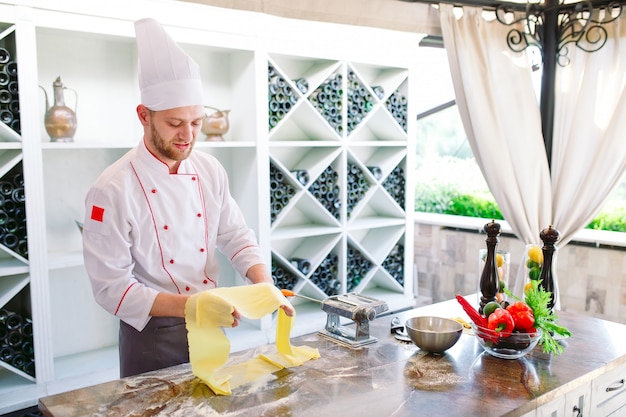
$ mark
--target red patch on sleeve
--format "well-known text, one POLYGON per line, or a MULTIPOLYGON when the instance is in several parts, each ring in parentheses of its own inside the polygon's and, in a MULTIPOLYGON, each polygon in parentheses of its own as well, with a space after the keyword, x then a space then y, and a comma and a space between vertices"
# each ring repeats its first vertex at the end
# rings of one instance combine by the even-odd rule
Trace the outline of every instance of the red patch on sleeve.
POLYGON ((91 219, 95 221, 102 222, 103 220, 104 212, 104 208, 99 207, 94 205, 93 207, 92 205, 91 219))

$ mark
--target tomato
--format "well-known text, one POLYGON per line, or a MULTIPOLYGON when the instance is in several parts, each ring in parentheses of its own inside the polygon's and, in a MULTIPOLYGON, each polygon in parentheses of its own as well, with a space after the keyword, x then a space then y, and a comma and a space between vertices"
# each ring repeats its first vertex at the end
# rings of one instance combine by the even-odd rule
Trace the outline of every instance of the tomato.
POLYGON ((506 309, 511 315, 513 319, 515 328, 517 330, 525 331, 530 329, 534 327, 535 321, 533 311, 527 304, 521 301, 517 301, 506 308, 506 309))

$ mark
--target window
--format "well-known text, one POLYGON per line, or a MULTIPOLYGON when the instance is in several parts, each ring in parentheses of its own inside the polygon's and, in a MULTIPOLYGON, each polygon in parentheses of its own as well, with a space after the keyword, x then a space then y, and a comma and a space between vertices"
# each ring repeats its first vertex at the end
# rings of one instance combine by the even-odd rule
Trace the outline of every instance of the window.
MULTIPOLYGON (((424 70, 422 85, 423 95, 419 98, 420 105, 416 133, 416 168, 415 211, 422 212, 453 214, 474 217, 502 219, 501 215, 493 197, 475 160, 465 134, 454 98, 446 51, 442 48, 421 48, 426 50, 424 58, 428 60, 428 68, 424 70)), ((626 232, 626 174, 620 183, 612 193, 599 213, 587 228, 626 232)), ((540 84, 537 76, 537 89, 540 84)))
POLYGON ((428 70, 423 76, 424 84, 429 90, 420 98, 421 112, 418 116, 416 135, 416 172, 415 211, 463 215, 471 217, 501 218, 494 199, 475 160, 465 134, 457 107, 454 101, 454 93, 445 49, 441 48, 427 48, 428 70))

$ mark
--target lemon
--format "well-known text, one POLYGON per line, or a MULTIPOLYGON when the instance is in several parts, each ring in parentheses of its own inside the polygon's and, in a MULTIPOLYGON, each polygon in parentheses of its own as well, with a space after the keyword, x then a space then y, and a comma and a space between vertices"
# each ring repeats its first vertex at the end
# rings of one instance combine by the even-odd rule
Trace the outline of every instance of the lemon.
POLYGON ((498 267, 502 267, 502 266, 504 263, 504 259, 503 255, 499 254, 496 254, 496 262, 498 267))
POLYGON ((532 282, 529 282, 525 284, 524 289, 524 293, 525 293, 532 289, 533 287, 533 286, 532 282))
POLYGON ((542 251, 540 247, 535 245, 532 245, 528 250, 528 258, 534 262, 538 264, 542 264, 543 262, 543 255, 542 251))

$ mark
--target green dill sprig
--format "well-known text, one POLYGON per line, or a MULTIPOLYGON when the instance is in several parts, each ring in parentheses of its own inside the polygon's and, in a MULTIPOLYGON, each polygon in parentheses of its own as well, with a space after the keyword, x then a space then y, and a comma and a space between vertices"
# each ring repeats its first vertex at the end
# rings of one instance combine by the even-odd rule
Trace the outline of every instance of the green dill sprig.
MULTIPOLYGON (((544 353, 553 353, 557 355, 563 352, 563 346, 554 339, 554 335, 569 337, 573 334, 565 327, 557 323, 558 317, 548 307, 552 297, 552 293, 539 286, 541 280, 531 280, 531 286, 524 291, 524 302, 532 309, 535 320, 534 327, 543 330, 539 342, 542 346, 544 353)), ((507 290, 504 290, 506 294, 518 300, 520 299, 507 290)))

